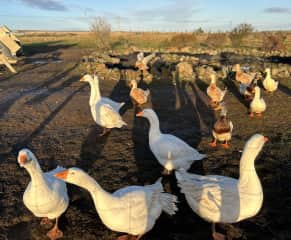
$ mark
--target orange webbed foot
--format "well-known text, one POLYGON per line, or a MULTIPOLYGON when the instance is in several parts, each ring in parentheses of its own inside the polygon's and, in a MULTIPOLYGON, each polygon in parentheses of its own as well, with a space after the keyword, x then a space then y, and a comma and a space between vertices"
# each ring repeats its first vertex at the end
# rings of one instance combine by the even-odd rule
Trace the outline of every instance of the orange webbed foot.
POLYGON ((216 141, 212 141, 214 142, 210 142, 209 145, 209 146, 213 148, 217 146, 216 141))
POLYGON ((262 113, 257 113, 257 117, 262 117, 262 113))
POLYGON ((225 149, 227 149, 231 146, 227 143, 224 143, 220 145, 225 149))
POLYGON ((117 240, 132 240, 137 239, 135 237, 128 235, 123 235, 119 237, 118 236, 117 240))
POLYGON ((226 236, 220 233, 214 232, 212 235, 214 240, 226 240, 226 236))
POLYGON ((63 237, 63 232, 56 227, 54 227, 54 228, 50 230, 47 234, 47 235, 50 239, 51 240, 55 240, 63 237))

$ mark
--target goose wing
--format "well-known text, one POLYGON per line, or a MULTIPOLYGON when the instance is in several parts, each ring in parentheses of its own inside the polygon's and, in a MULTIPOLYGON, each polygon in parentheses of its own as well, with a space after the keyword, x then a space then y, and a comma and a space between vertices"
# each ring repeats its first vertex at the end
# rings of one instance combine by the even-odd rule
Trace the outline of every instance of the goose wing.
POLYGON ((126 124, 122 119, 120 115, 111 105, 107 104, 98 104, 97 108, 96 106, 97 117, 99 121, 101 126, 108 128, 112 128, 117 127, 119 128, 126 124))

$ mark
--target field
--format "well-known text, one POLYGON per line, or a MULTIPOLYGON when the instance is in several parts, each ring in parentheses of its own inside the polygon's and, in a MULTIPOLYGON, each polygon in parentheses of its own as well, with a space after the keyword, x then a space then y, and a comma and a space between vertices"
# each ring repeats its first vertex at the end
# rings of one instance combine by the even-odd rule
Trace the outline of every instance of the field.
MULTIPOLYGON (((4 239, 15 240, 46 239, 45 235, 48 229, 39 225, 40 220, 32 215, 25 207, 22 200, 23 193, 30 180, 28 173, 18 165, 16 158, 18 151, 25 147, 31 149, 37 156, 44 172, 59 165, 65 167, 77 166, 85 170, 96 179, 101 186, 108 191, 112 192, 124 186, 152 184, 161 176, 162 169, 150 151, 148 144, 148 123, 145 119, 137 118, 129 98, 129 89, 125 81, 102 80, 100 85, 102 94, 111 97, 115 100, 127 102, 123 112, 123 118, 128 125, 121 129, 113 129, 109 134, 102 137, 97 136, 101 130, 93 121, 88 104, 89 98, 89 86, 78 81, 84 72, 80 64, 81 56, 92 53, 92 42, 87 33, 44 35, 39 34, 35 36, 29 35, 20 37, 23 42, 26 55, 16 66, 18 73, 13 76, 5 70, 0 77, 0 240, 4 239)), ((211 131, 216 115, 209 107, 208 100, 205 92, 206 84, 200 81, 173 84, 171 79, 160 81, 155 79, 150 83, 143 83, 143 87, 151 89, 151 98, 147 106, 153 108, 158 114, 162 131, 178 136, 207 156, 203 161, 194 163, 190 171, 201 174, 216 174, 234 177, 238 177, 241 152, 247 139, 255 133, 261 133, 271 138, 256 160, 256 168, 264 189, 264 205, 257 216, 235 224, 219 224, 219 230, 227 234, 228 239, 291 239, 291 187, 291 156, 291 82, 289 78, 280 78, 280 88, 273 94, 262 93, 267 105, 267 110, 262 118, 249 119, 247 108, 237 89, 238 85, 229 78, 219 82, 220 86, 226 85, 229 89, 225 101, 228 107, 229 117, 234 123, 234 131, 230 149, 226 150, 221 148, 212 149, 207 145, 211 138, 211 131)), ((179 195, 179 212, 172 218, 163 213, 152 231, 145 235, 142 240, 202 240, 211 238, 211 225, 194 214, 187 204, 176 185, 175 176, 163 177, 163 184, 166 191, 179 195)), ((68 184, 70 199, 70 206, 60 220, 60 227, 64 233, 64 239, 116 239, 120 234, 109 230, 103 225, 96 212, 90 195, 84 190, 68 184)), ((149 34, 146 39, 151 42, 155 39, 163 39, 150 46, 139 42, 138 47, 155 48, 173 35, 163 35, 149 34)), ((240 56, 239 60, 243 65, 254 64, 240 56)), ((280 58, 285 64, 290 65, 289 59, 280 58)), ((132 35, 121 36, 135 41, 132 35)), ((269 62, 272 66, 279 63, 269 62)))

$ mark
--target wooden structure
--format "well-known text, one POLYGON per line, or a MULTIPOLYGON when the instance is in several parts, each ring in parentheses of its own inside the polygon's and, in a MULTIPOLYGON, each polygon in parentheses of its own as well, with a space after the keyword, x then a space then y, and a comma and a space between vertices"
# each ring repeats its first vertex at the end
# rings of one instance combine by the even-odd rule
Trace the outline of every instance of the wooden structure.
POLYGON ((16 73, 15 69, 13 68, 11 64, 15 64, 17 61, 16 57, 21 54, 22 50, 21 44, 18 38, 14 35, 10 29, 5 26, 1 26, 3 27, 0 27, 0 65, 5 65, 12 73, 16 73))
POLYGON ((15 64, 17 61, 18 60, 14 60, 10 59, 10 61, 4 54, 0 53, 0 65, 4 64, 12 73, 16 73, 16 71, 12 66, 11 64, 15 64))

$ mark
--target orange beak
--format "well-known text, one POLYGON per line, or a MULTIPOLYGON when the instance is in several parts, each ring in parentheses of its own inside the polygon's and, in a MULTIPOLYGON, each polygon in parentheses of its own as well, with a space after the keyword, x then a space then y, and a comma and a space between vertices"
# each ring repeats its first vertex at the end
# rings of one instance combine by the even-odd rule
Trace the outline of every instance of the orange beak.
POLYGON ((54 174, 55 177, 59 179, 65 180, 67 178, 68 174, 69 171, 67 170, 65 170, 54 174))
POLYGON ((269 138, 268 137, 264 137, 264 141, 267 142, 269 141, 269 138))
POLYGON ((19 156, 19 162, 22 166, 23 165, 27 162, 27 157, 25 153, 24 153, 20 155, 19 156))
POLYGON ((144 115, 143 112, 143 111, 140 112, 135 115, 138 117, 142 117, 144 115))
POLYGON ((78 81, 83 82, 85 81, 85 78, 83 77, 78 81))

